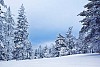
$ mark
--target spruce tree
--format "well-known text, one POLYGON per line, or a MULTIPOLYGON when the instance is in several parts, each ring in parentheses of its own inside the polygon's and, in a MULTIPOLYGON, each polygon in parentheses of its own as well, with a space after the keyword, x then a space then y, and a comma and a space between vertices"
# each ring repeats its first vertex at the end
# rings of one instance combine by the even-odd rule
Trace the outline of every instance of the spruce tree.
POLYGON ((72 28, 74 27, 69 27, 68 31, 67 31, 65 40, 66 44, 66 48, 69 55, 75 53, 75 50, 74 52, 75 48, 75 42, 76 38, 72 35, 72 28))
POLYGON ((32 58, 32 48, 31 44, 28 39, 28 36, 29 34, 27 30, 28 28, 28 24, 27 19, 25 15, 25 10, 24 12, 25 9, 22 3, 20 10, 19 9, 18 22, 16 30, 14 34, 15 34, 14 40, 15 46, 15 52, 14 50, 15 55, 14 53, 15 59, 19 60, 30 59, 32 58))
POLYGON ((56 57, 56 49, 54 48, 56 48, 54 44, 53 43, 50 49, 50 57, 56 57))
POLYGON ((4 16, 5 12, 2 11, 1 8, 2 7, 4 6, 4 1, 2 0, 0 2, 0 60, 7 60, 7 48, 6 50, 4 39, 5 41, 4 34, 4 27, 5 17, 4 16))
POLYGON ((43 57, 45 58, 49 58, 50 56, 49 49, 47 45, 43 48, 43 57))
POLYGON ((80 49, 84 52, 82 53, 93 52, 99 52, 100 54, 100 0, 89 0, 90 2, 86 5, 83 7, 87 9, 85 10, 78 15, 86 17, 81 21, 79 22, 82 22, 83 26, 81 29, 82 30, 78 33, 80 34, 79 37, 80 41, 81 39, 82 44, 82 48, 80 49))
POLYGON ((13 54, 12 54, 14 46, 13 37, 14 39, 14 24, 15 24, 11 13, 10 6, 5 13, 5 21, 3 29, 4 31, 4 37, 5 41, 4 39, 5 45, 6 50, 7 48, 7 60, 11 60, 13 58, 13 54))
POLYGON ((43 50, 41 46, 41 44, 38 49, 38 58, 43 58, 43 50))
POLYGON ((55 53, 56 57, 58 57, 62 55, 62 53, 61 55, 62 48, 66 49, 65 37, 60 34, 59 35, 56 40, 55 43, 56 43, 55 47, 56 51, 56 55, 55 53))
POLYGON ((35 49, 34 54, 34 59, 37 59, 38 57, 38 51, 39 50, 35 49))

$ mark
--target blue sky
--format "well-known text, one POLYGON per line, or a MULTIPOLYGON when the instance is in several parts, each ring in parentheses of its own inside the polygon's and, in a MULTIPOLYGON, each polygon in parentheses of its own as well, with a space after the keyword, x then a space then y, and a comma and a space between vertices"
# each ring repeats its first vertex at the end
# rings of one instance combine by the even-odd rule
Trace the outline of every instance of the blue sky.
POLYGON ((33 45, 35 45, 41 43, 54 41, 59 33, 63 34, 64 36, 68 29, 68 27, 73 26, 73 35, 77 37, 78 37, 78 33, 81 28, 81 23, 78 22, 83 18, 78 16, 77 16, 80 12, 84 10, 83 6, 88 3, 88 0, 5 0, 5 3, 10 6, 11 6, 11 10, 12 12, 15 16, 15 22, 18 20, 16 20, 18 13, 17 15, 18 11, 18 10, 23 2, 24 5, 26 10, 25 10, 27 18, 28 18, 29 26, 30 24, 29 31, 29 38, 33 45))

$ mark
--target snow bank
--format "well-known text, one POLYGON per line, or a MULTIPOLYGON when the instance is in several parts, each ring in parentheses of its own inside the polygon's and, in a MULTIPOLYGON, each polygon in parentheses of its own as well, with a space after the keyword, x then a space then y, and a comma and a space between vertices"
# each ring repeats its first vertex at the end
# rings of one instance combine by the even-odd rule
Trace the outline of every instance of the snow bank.
POLYGON ((61 57, 55 58, 50 58, 38 59, 28 60, 14 61, 16 60, 10 61, 4 61, 0 62, 0 67, 100 67, 100 54, 80 54, 78 55, 74 55, 61 57))

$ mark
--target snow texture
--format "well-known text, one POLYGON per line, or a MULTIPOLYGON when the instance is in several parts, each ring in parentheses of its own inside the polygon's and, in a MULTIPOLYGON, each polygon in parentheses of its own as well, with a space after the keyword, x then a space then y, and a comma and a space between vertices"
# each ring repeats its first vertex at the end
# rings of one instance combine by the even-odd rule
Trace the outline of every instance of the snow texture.
POLYGON ((97 53, 93 54, 80 54, 67 56, 55 58, 48 58, 40 59, 26 60, 14 61, 16 60, 8 61, 4 61, 0 62, 0 67, 9 67, 7 66, 12 67, 100 67, 100 54, 95 54, 97 53))

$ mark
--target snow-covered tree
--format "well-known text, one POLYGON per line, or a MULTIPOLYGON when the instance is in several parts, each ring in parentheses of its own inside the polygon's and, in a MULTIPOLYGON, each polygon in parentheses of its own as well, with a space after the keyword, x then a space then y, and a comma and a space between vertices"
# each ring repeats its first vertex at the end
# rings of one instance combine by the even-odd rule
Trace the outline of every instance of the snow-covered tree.
POLYGON ((63 50, 67 50, 66 49, 65 37, 60 34, 58 35, 60 36, 58 36, 56 41, 54 42, 56 43, 55 47, 56 51, 56 55, 57 57, 65 55, 65 52, 62 53, 63 50))
POLYGON ((48 51, 50 51, 48 46, 46 45, 43 49, 43 57, 46 58, 50 58, 50 52, 48 51))
POLYGON ((39 50, 35 49, 34 54, 34 59, 37 59, 38 57, 38 51, 39 50))
POLYGON ((41 45, 35 50, 34 55, 35 60, 36 59, 40 58, 38 59, 43 58, 43 50, 41 46, 41 45))
POLYGON ((0 61, 3 60, 7 60, 7 57, 6 50, 4 46, 4 45, 0 39, 0 61))
POLYGON ((66 44, 67 49, 66 47, 68 53, 66 54, 70 54, 68 55, 75 53, 76 50, 75 45, 76 38, 72 35, 72 28, 74 27, 69 27, 68 31, 67 31, 65 40, 66 44))
POLYGON ((11 60, 13 58, 13 54, 12 54, 14 46, 14 40, 13 42, 14 34, 14 24, 15 24, 11 13, 10 6, 5 13, 4 17, 5 15, 5 21, 3 29, 4 35, 4 41, 5 47, 7 51, 7 60, 11 60))
POLYGON ((5 5, 4 0, 0 0, 0 4, 5 7, 7 8, 7 5, 5 5))
POLYGON ((38 49, 38 58, 43 58, 43 50, 41 46, 41 44, 38 49))
POLYGON ((27 38, 24 42, 25 46, 24 47, 24 52, 25 54, 23 55, 27 58, 24 59, 33 59, 33 51, 31 43, 27 38))
POLYGON ((50 44, 52 45, 50 49, 50 57, 56 57, 56 48, 55 50, 56 46, 54 44, 50 44))
POLYGON ((82 50, 84 53, 91 52, 99 52, 100 54, 100 0, 89 0, 90 2, 86 5, 83 7, 87 9, 86 10, 82 12, 78 15, 86 17, 81 21, 79 22, 82 22, 83 26, 81 29, 80 33, 79 31, 80 34, 79 39, 81 40, 82 44, 82 50))
POLYGON ((3 32, 5 18, 4 16, 5 12, 4 13, 1 9, 2 6, 0 6, 0 60, 7 60, 7 54, 4 41, 5 37, 4 39, 4 30, 3 32))
POLYGON ((20 10, 19 9, 18 22, 16 30, 14 34, 15 34, 14 40, 15 46, 14 54, 15 53, 14 55, 16 60, 17 59, 20 60, 21 58, 21 60, 29 58, 30 60, 32 56, 32 49, 31 44, 28 39, 28 35, 29 35, 27 30, 28 28, 28 24, 27 19, 25 15, 25 10, 24 12, 25 9, 22 3, 20 10))

